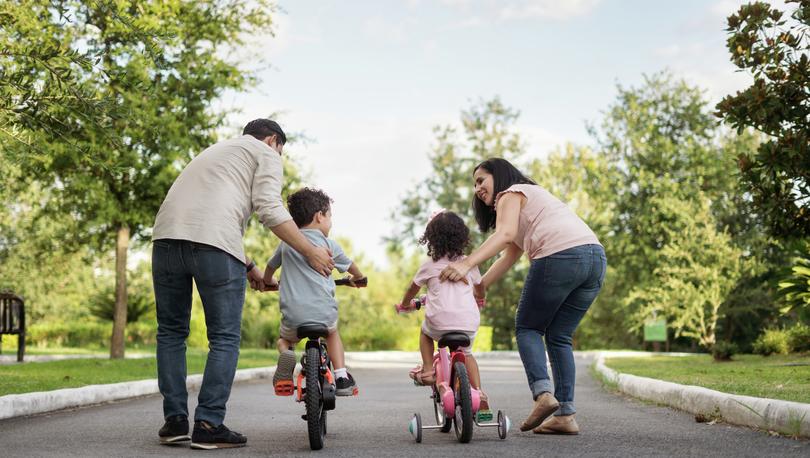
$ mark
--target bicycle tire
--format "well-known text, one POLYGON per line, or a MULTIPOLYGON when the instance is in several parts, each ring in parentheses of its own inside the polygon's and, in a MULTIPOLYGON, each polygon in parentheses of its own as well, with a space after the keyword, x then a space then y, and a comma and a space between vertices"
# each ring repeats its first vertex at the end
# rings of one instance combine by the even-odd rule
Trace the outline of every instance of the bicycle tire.
POLYGON ((453 383, 453 388, 454 392, 457 397, 456 406, 456 413, 453 423, 457 439, 462 443, 466 443, 470 442, 473 432, 473 418, 471 392, 466 366, 461 362, 456 362, 454 366, 453 383))
POLYGON ((322 410, 323 405, 321 397, 320 376, 320 352, 318 347, 311 347, 306 349, 306 410, 309 441, 312 450, 319 450, 323 448, 325 432, 325 411, 322 410))

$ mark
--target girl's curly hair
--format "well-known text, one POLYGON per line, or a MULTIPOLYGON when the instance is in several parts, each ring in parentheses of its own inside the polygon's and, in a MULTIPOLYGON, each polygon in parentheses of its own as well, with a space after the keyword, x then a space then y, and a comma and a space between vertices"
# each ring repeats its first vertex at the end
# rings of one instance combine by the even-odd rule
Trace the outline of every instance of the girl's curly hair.
POLYGON ((428 247, 428 254, 435 262, 445 256, 452 260, 462 255, 470 241, 469 230, 462 219, 456 214, 452 212, 446 211, 435 216, 428 224, 423 235, 419 238, 419 243, 428 247))

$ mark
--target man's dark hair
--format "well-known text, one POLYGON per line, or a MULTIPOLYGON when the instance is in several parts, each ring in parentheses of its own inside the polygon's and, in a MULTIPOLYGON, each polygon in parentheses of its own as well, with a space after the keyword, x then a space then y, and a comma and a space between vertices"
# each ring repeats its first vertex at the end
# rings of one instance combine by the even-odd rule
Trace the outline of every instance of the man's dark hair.
POLYGON ((316 213, 321 212, 325 213, 329 211, 332 200, 321 190, 309 188, 303 188, 288 196, 287 201, 289 211, 295 223, 299 228, 310 224, 314 219, 316 213))
MULTIPOLYGON (((519 170, 506 160, 501 158, 490 158, 477 165, 473 171, 474 174, 480 167, 493 176, 493 198, 503 191, 515 184, 529 184, 536 185, 537 183, 522 174, 519 170)), ((476 221, 481 231, 485 232, 496 227, 496 215, 494 206, 488 206, 474 194, 473 199, 473 208, 476 221)))
POLYGON ((445 256, 452 260, 462 255, 469 243, 469 230, 464 222, 456 213, 445 211, 435 216, 428 224, 424 233, 419 240, 420 244, 427 245, 428 249, 428 255, 435 261, 437 261, 445 256))
POLYGON ((262 141, 267 137, 276 134, 279 141, 283 146, 286 143, 287 139, 285 134, 278 123, 270 119, 260 118, 249 122, 243 129, 243 135, 250 135, 259 140, 262 141))

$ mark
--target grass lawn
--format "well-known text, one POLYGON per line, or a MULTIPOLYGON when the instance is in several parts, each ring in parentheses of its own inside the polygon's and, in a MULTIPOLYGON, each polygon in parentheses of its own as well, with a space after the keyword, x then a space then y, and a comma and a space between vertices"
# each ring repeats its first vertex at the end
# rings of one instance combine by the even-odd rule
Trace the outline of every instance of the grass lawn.
POLYGON ((629 358, 607 358, 605 364, 618 372, 647 377, 688 385, 700 386, 727 393, 792 401, 806 403, 810 403, 810 355, 771 356, 767 357, 756 355, 735 355, 731 362, 714 362, 710 355, 696 355, 684 357, 660 356, 629 358))
MULTIPOLYGON (((94 384, 104 384, 156 378, 157 371, 155 358, 114 360, 103 358, 76 359, 45 362, 35 362, 20 364, 0 365, 0 395, 15 394, 78 387, 94 384)), ((277 358, 277 351, 273 349, 241 349, 238 367, 240 369, 275 365, 277 358)), ((188 349, 187 366, 189 374, 203 373, 207 350, 188 349)))

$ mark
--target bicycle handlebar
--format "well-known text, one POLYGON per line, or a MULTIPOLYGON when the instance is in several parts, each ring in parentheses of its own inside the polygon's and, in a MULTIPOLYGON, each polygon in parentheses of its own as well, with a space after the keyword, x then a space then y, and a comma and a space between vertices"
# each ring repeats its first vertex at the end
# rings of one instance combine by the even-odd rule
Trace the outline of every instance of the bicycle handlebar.
MULTIPOLYGON (((353 282, 353 286, 349 277, 346 277, 335 280, 335 285, 340 286, 352 286, 360 288, 363 287, 367 287, 368 283, 368 278, 364 277, 353 282)), ((275 285, 273 286, 266 286, 264 291, 279 291, 279 285, 275 285)))
POLYGON ((335 285, 340 286, 366 287, 368 284, 368 278, 364 277, 357 280, 352 283, 351 279, 349 277, 346 277, 335 280, 335 285))

